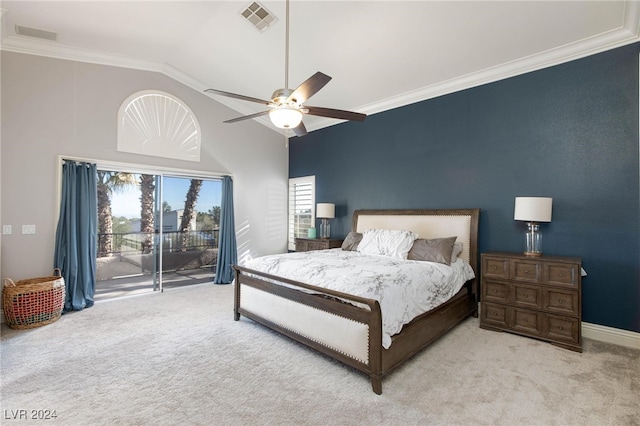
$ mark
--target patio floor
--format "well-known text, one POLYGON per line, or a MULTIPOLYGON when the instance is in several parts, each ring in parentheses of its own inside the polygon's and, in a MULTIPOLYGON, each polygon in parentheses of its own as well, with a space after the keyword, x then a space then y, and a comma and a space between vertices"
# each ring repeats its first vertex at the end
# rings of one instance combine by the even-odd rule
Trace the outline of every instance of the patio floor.
MULTIPOLYGON (((139 273, 100 280, 96 281, 96 287, 94 297, 94 301, 101 301, 120 297, 150 293, 154 291, 153 284, 153 276, 149 274, 142 274, 139 273)), ((212 282, 214 278, 211 268, 201 268, 199 269, 163 272, 163 289, 180 287, 197 284, 212 282)))

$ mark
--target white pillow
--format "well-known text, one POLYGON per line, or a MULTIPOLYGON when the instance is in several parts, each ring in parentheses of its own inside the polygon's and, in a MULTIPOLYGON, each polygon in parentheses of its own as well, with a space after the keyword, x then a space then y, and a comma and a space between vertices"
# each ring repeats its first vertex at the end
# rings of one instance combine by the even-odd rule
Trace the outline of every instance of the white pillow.
POLYGON ((451 258, 451 263, 455 263, 461 254, 463 250, 463 243, 459 242, 455 242, 453 248, 451 258))
POLYGON ((419 235, 410 231, 375 229, 364 231, 362 241, 359 243, 357 251, 364 254, 384 255, 395 258, 406 259, 409 252, 414 242, 419 235))

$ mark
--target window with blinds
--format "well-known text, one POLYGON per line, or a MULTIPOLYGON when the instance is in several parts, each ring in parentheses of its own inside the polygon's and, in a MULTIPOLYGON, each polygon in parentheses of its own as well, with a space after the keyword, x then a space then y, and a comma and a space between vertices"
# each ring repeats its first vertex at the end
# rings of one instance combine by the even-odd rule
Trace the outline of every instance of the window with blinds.
POLYGON ((304 177, 294 178, 289 179, 289 191, 288 236, 288 246, 289 250, 295 250, 295 238, 303 237, 307 237, 307 230, 315 225, 315 176, 308 176, 304 177))

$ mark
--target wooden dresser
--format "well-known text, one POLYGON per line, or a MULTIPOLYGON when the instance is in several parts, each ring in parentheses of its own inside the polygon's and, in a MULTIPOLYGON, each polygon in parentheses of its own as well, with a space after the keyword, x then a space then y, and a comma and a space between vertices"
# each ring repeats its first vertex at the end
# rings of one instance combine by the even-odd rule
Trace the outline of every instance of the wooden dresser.
POLYGON ((555 345, 582 353, 581 336, 581 258, 546 256, 534 257, 511 253, 482 253, 481 258, 481 312, 480 327, 485 329, 510 332, 547 341, 555 345))
POLYGON ((295 241, 296 252, 302 252, 316 250, 321 250, 341 247, 343 240, 341 239, 318 239, 300 238, 296 238, 295 241))

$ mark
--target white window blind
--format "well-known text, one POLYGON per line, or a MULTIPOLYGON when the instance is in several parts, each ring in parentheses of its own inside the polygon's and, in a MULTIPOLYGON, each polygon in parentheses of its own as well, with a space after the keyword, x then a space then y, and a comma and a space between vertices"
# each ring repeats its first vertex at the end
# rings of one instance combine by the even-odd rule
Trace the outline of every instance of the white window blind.
POLYGON ((307 236, 307 230, 311 227, 315 227, 315 176, 307 176, 305 177, 295 178, 289 179, 289 199, 288 246, 289 250, 295 250, 295 238, 307 236))

